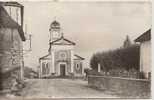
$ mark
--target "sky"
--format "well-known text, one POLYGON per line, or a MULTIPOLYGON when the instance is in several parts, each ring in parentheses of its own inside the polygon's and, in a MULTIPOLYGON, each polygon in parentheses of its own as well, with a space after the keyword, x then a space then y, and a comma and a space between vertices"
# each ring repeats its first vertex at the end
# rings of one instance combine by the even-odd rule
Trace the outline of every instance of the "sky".
MULTIPOLYGON (((89 68, 89 61, 92 55, 97 52, 111 50, 121 47, 127 35, 129 36, 132 41, 150 28, 151 28, 151 3, 147 2, 50 2, 48 1, 32 2, 21 2, 24 6, 24 22, 27 26, 27 33, 32 34, 32 51, 25 55, 25 65, 36 69, 39 64, 38 59, 44 55, 48 54, 49 42, 49 32, 50 24, 56 19, 60 23, 62 30, 64 34, 64 37, 76 43, 75 49, 75 53, 85 58, 84 66, 89 68)), ((26 50, 27 48, 28 41, 24 44, 26 50)))

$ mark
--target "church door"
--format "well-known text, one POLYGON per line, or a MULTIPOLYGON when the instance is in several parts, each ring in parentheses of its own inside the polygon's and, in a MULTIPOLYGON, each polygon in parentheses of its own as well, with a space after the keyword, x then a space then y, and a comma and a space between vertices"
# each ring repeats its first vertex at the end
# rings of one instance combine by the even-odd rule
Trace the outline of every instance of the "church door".
POLYGON ((65 64, 60 64, 60 76, 65 76, 66 74, 65 72, 66 68, 65 70, 66 66, 65 64))

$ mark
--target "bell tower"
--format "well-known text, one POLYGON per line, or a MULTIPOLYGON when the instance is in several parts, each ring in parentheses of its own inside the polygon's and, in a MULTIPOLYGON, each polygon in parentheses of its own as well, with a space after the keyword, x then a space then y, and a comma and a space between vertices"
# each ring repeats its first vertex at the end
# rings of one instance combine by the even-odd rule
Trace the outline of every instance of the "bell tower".
POLYGON ((50 30, 49 28, 50 34, 50 40, 49 41, 51 42, 56 40, 60 38, 61 38, 62 35, 61 30, 60 23, 55 20, 56 21, 53 21, 50 25, 50 30))

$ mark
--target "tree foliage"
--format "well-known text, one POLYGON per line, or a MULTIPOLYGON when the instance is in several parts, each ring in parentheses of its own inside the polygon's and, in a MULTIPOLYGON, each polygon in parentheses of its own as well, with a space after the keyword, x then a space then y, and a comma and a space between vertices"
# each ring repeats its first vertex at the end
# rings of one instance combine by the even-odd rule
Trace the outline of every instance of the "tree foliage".
POLYGON ((104 52, 99 52, 95 54, 91 57, 90 64, 90 65, 93 70, 97 70, 98 66, 99 63, 101 66, 101 70, 106 71, 112 70, 115 69, 122 69, 129 70, 133 68, 137 70, 139 70, 139 45, 133 45, 131 46, 130 46, 126 48, 121 48, 117 49, 104 52))

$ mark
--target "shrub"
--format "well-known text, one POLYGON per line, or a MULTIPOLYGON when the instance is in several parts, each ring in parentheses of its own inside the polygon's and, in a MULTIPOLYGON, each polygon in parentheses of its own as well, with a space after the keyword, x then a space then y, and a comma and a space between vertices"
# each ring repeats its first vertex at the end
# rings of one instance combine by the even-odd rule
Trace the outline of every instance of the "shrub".
POLYGON ((90 68, 84 68, 84 73, 86 74, 86 78, 87 77, 90 70, 90 68))

